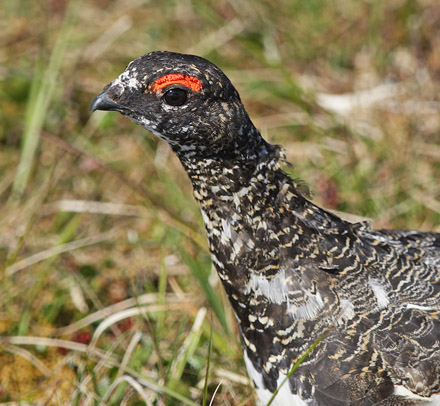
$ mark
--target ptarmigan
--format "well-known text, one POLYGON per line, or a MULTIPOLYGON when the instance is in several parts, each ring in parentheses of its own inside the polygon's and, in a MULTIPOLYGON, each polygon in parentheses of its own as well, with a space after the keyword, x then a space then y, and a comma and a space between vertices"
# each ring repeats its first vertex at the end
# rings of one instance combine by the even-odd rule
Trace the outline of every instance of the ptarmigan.
POLYGON ((121 113, 167 142, 179 158, 193 184, 195 198, 200 204, 213 261, 236 314, 244 347, 245 362, 262 404, 267 402, 298 360, 317 340, 322 339, 280 389, 272 406, 303 405, 335 406, 440 404, 440 234, 411 231, 374 230, 368 224, 348 222, 316 206, 302 195, 295 182, 281 168, 283 158, 279 148, 266 142, 251 122, 235 88, 219 68, 201 57, 168 52, 152 52, 132 61, 121 75, 107 86, 93 101, 91 110, 113 110, 121 113))

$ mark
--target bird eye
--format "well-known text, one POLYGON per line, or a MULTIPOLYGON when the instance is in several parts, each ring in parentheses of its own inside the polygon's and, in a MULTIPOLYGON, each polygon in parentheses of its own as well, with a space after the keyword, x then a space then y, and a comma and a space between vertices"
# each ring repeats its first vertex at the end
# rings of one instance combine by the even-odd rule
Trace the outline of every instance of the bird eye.
POLYGON ((167 104, 173 106, 180 106, 182 105, 186 102, 187 98, 187 93, 184 89, 178 88, 174 88, 169 90, 164 94, 164 99, 167 104))

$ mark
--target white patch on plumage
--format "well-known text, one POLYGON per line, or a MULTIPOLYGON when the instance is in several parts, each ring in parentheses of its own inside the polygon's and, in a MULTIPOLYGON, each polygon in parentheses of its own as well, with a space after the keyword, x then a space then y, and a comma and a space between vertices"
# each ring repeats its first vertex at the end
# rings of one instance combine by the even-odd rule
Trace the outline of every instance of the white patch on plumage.
POLYGON ((128 69, 121 74, 120 74, 118 78, 112 83, 115 85, 122 85, 123 87, 127 87, 137 89, 139 85, 139 82, 137 78, 138 72, 137 74, 136 69, 128 69))
POLYGON ((277 274, 270 279, 263 275, 252 273, 251 272, 250 279, 243 292, 246 295, 253 291, 266 297, 270 302, 278 304, 287 303, 287 312, 295 319, 310 319, 316 316, 325 305, 319 292, 313 294, 304 289, 303 291, 307 297, 307 301, 303 304, 298 306, 291 303, 288 298, 290 286, 286 280, 285 269, 281 268, 280 269, 277 274))
POLYGON ((133 88, 137 88, 139 86, 139 82, 138 82, 137 78, 133 77, 131 77, 126 84, 126 86, 133 88))
POLYGON ((259 291, 270 301, 274 303, 281 304, 288 301, 288 297, 289 289, 288 285, 285 279, 285 269, 280 269, 279 271, 273 278, 269 279, 263 275, 260 276, 251 272, 250 280, 246 290, 251 291, 249 290, 259 291))
POLYGON ((256 388, 263 388, 263 382, 261 374, 255 369, 252 363, 247 354, 246 349, 244 352, 244 359, 248 374, 251 380, 253 381, 256 388))
POLYGON ((224 219, 221 220, 222 227, 221 240, 222 244, 227 244, 228 242, 232 242, 232 233, 231 226, 230 222, 224 219))
POLYGON ((233 198, 236 208, 242 209, 241 208, 241 202, 238 194, 237 193, 233 193, 233 198))
POLYGON ((247 246, 251 249, 254 249, 255 248, 255 244, 253 240, 249 239, 248 238, 247 244, 246 242, 247 246))
POLYGON ((207 229, 210 230, 213 228, 212 223, 205 211, 202 209, 201 208, 201 212, 204 223, 207 229))
POLYGON ((427 311, 434 311, 439 310, 428 306, 422 306, 415 304, 407 304, 406 307, 406 309, 413 309, 427 311))
POLYGON ((381 310, 387 307, 389 303, 389 299, 388 294, 384 286, 383 282, 379 279, 374 278, 370 278, 369 283, 370 286, 375 296, 376 297, 378 310, 381 310))
POLYGON ((288 311, 292 315, 294 319, 311 319, 316 316, 319 312, 324 306, 322 298, 319 292, 315 294, 310 294, 306 291, 304 291, 307 295, 309 300, 305 304, 298 306, 292 306, 288 307, 288 311))
MULTIPOLYGON (((189 104, 185 104, 180 106, 174 106, 163 103, 162 106, 163 110, 167 111, 168 112, 172 112, 183 111, 187 109, 188 109, 189 104)), ((182 146, 181 144, 178 145, 182 146)))
MULTIPOLYGON (((307 406, 307 402, 303 400, 296 394, 292 393, 288 380, 284 382, 286 375, 279 373, 279 377, 277 381, 277 387, 279 387, 279 391, 270 406, 307 406)), ((273 393, 264 388, 262 374, 257 371, 248 357, 246 351, 244 351, 244 358, 249 377, 254 382, 257 395, 259 399, 258 406, 265 406, 269 402, 273 395, 273 393)))
POLYGON ((258 229, 262 228, 263 230, 267 230, 268 226, 267 228, 267 223, 263 220, 259 222, 257 228, 258 229))
POLYGON ((338 325, 342 325, 346 321, 352 319, 355 315, 354 306, 352 302, 346 299, 341 299, 340 303, 341 311, 337 318, 336 323, 338 325))
POLYGON ((428 406, 440 406, 440 394, 435 394, 429 397, 422 397, 415 394, 405 387, 401 385, 395 385, 394 388, 394 395, 400 396, 411 399, 417 400, 421 400, 425 401, 424 405, 428 406))
POLYGON ((433 257, 429 256, 425 258, 424 261, 426 265, 436 267, 440 267, 440 257, 433 257))
POLYGON ((235 259, 235 256, 238 255, 240 251, 243 246, 243 242, 242 242, 241 238, 237 237, 233 243, 232 247, 235 255, 233 259, 235 259))
MULTIPOLYGON (((244 245, 244 242, 242 236, 234 230, 229 220, 221 219, 221 228, 219 234, 220 238, 220 242, 224 245, 229 245, 232 249, 230 261, 234 261, 236 257, 240 254, 240 252, 244 245)), ((248 244, 249 248, 253 248, 252 244, 248 244)), ((206 225, 206 219, 205 222, 206 225)))
POLYGON ((246 195, 249 194, 250 190, 250 187, 242 187, 236 194, 241 197, 246 195))

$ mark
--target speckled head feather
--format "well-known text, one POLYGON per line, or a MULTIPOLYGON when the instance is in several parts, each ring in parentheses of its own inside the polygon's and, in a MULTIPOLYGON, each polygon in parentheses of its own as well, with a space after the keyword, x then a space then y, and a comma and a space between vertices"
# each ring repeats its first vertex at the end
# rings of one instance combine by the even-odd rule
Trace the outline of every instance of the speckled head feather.
POLYGON ((352 224, 316 206, 303 196, 296 184, 280 167, 280 150, 263 139, 248 117, 237 92, 228 79, 216 66, 200 57, 167 52, 153 52, 131 62, 125 71, 94 100, 90 110, 117 110, 169 143, 180 159, 192 182, 195 197, 200 204, 212 258, 235 312, 243 341, 246 366, 262 402, 267 402, 297 361, 319 337, 323 339, 281 388, 272 405, 350 406, 367 405, 389 406, 440 405, 440 234, 409 231, 373 230, 369 224, 352 224))
POLYGON ((121 75, 104 89, 104 93, 116 104, 114 109, 119 111, 148 130, 162 138, 166 139, 176 152, 181 151, 214 155, 219 153, 230 154, 236 152, 237 147, 248 142, 247 136, 252 125, 235 88, 221 70, 208 61, 200 57, 169 52, 153 52, 132 61, 121 75), (173 105, 166 101, 170 94, 176 98, 181 94, 183 104, 173 105))

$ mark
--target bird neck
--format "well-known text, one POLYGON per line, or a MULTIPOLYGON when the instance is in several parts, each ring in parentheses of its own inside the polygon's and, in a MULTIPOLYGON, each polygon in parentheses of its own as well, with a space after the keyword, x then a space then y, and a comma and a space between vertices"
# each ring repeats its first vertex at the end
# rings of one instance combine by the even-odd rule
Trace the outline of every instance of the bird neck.
MULTIPOLYGON (((245 190, 249 189, 248 197, 257 198, 261 196, 252 196, 256 190, 266 190, 269 183, 273 182, 273 178, 279 177, 282 172, 280 166, 282 158, 279 147, 267 143, 258 133, 257 136, 247 140, 239 139, 235 141, 233 146, 211 155, 192 153, 178 155, 193 185, 195 198, 201 205, 203 209, 210 201, 217 202, 221 207, 223 202, 233 199, 236 193, 245 194, 245 190)), ((235 201, 240 205, 246 205, 246 200, 235 201)), ((289 177, 285 176, 287 182, 289 177)))
MULTIPOLYGON (((283 158, 279 147, 269 144, 258 134, 246 143, 241 141, 240 149, 211 157, 201 157, 190 154, 179 156, 192 182, 195 197, 200 205, 213 258, 220 273, 225 272, 255 253, 255 249, 259 250, 265 248, 270 250, 270 244, 279 245, 278 237, 271 240, 266 235, 276 236, 286 225, 286 221, 292 226, 308 216, 308 208, 311 203, 300 194, 294 181, 280 168, 283 158), (260 246, 264 242, 265 247, 260 246)), ((264 267, 268 264, 267 260, 263 260, 248 268, 250 272, 260 272, 259 266, 264 267)))
POLYGON ((218 154, 213 157, 200 157, 191 154, 179 156, 192 182, 195 198, 199 202, 213 259, 221 277, 234 278, 241 276, 235 270, 243 264, 247 264, 242 275, 243 281, 237 281, 237 286, 246 282, 254 274, 273 276, 279 270, 279 259, 278 254, 285 244, 292 255, 303 246, 313 244, 319 234, 339 227, 341 220, 335 216, 317 207, 303 196, 297 183, 280 168, 283 159, 279 147, 267 143, 258 133, 249 144, 241 144, 241 153, 218 154), (303 234, 309 237, 302 238, 303 234))

